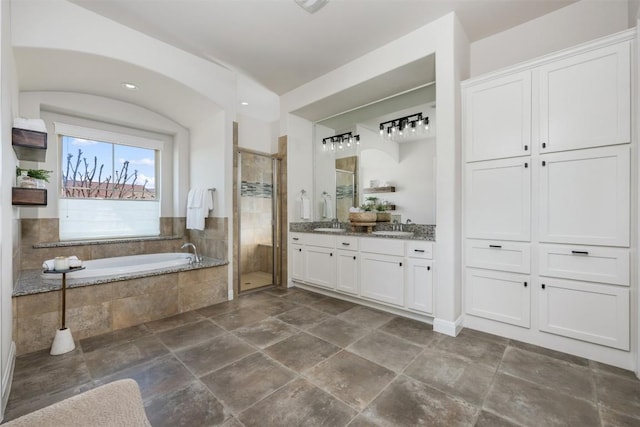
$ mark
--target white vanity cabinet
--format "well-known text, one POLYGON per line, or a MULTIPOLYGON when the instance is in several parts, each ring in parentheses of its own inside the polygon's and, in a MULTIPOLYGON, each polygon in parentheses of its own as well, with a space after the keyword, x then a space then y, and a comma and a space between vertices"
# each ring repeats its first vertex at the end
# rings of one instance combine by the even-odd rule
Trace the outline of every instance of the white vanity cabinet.
POLYGON ((407 241, 406 244, 406 250, 405 254, 406 262, 406 305, 409 309, 433 315, 434 311, 434 301, 435 297, 434 292, 433 273, 433 244, 430 242, 407 241))
POLYGON ((304 261, 305 281, 320 286, 331 289, 336 288, 336 275, 335 238, 334 236, 315 234, 310 234, 305 237, 305 254, 304 261))
POLYGON ((356 295, 359 293, 359 265, 358 238, 351 236, 340 236, 336 238, 336 290, 349 294, 356 295))
POLYGON ((305 256, 304 233, 291 233, 290 238, 290 248, 289 253, 292 260, 291 265, 291 275, 292 279, 297 280, 304 280, 305 278, 304 270, 305 256))
POLYGON ((530 71, 518 73, 492 79, 481 84, 475 85, 466 91, 463 106, 466 119, 463 125, 463 132, 466 142, 466 157, 467 161, 477 161, 526 155, 530 153, 531 139, 531 76, 530 71))
POLYGON ((381 302, 398 306, 404 306, 404 241, 391 239, 360 238, 360 262, 361 296, 381 302))

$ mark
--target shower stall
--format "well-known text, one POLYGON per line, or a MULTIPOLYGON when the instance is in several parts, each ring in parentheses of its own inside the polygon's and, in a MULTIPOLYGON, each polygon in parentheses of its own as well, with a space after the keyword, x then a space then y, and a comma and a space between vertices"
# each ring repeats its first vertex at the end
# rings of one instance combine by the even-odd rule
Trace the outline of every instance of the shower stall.
POLYGON ((278 284, 280 265, 278 246, 279 242, 277 238, 279 232, 278 209, 278 171, 279 161, 275 156, 238 149, 238 198, 239 240, 237 257, 238 261, 238 289, 240 293, 264 287, 278 284))

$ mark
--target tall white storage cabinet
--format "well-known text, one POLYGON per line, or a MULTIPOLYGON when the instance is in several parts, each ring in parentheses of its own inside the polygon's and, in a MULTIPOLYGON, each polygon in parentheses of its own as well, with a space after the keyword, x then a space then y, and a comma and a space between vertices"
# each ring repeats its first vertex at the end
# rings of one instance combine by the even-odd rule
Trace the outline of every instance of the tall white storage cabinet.
POLYGON ((631 133, 631 44, 636 31, 630 30, 493 74, 463 82, 464 193, 463 206, 465 326, 567 352, 629 369, 633 366, 630 351, 630 203, 632 190, 631 133))

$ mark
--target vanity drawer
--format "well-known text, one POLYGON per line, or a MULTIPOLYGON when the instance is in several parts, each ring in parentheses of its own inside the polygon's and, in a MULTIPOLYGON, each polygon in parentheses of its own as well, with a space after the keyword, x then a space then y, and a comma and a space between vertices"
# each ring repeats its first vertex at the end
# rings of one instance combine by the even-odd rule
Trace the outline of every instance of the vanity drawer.
POLYGON ((406 241, 406 252, 404 256, 414 258, 433 259, 433 242, 417 241, 406 241))
POLYGON ((399 256, 404 256, 404 241, 395 239, 373 238, 360 238, 360 251, 365 252, 399 256))
POLYGON ((308 234, 304 236, 304 243, 308 246, 315 246, 329 248, 335 248, 335 241, 336 237, 332 235, 316 234, 308 234))
POLYGON ((530 273, 531 255, 530 243, 517 242, 468 239, 465 242, 465 262, 468 267, 472 267, 528 274, 530 273))
POLYGON ((539 244, 539 275, 580 280, 618 285, 629 286, 630 255, 628 249, 622 248, 591 246, 565 245, 539 244))
POLYGON ((291 232, 293 233, 289 233, 289 239, 290 243, 299 244, 305 244, 306 242, 306 237, 309 234, 305 233, 295 233, 291 232))
POLYGON ((337 236, 335 244, 337 249, 340 249, 357 251, 359 247, 359 238, 354 236, 337 236))

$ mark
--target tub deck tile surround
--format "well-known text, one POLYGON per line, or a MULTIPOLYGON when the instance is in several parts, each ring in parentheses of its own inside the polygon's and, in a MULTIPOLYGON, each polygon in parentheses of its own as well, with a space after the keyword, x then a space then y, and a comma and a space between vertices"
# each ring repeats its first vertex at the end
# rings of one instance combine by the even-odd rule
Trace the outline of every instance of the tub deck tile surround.
POLYGON ((308 331, 288 324, 294 334, 269 334, 274 330, 260 326, 278 324, 277 314, 267 314, 279 300, 291 309, 316 307, 319 300, 327 303, 339 301, 295 288, 287 290, 267 290, 170 318, 79 340, 76 351, 53 357, 45 350, 17 357, 12 389, 5 414, 7 420, 112 380, 125 377, 134 378, 140 385, 147 414, 154 427, 183 425, 260 426, 322 425, 335 427, 376 426, 463 426, 490 427, 541 426, 640 426, 640 382, 631 372, 507 339, 466 329, 459 336, 461 342, 433 331, 431 325, 393 316, 380 324, 360 325, 364 318, 359 305, 347 309, 344 315, 327 313, 328 319, 308 331), (362 332, 341 343, 323 338, 327 332, 336 330, 336 324, 351 325, 362 332), (229 314, 244 311, 245 327, 229 328, 229 314), (264 348, 248 330, 274 336, 264 348), (380 347, 393 347, 397 360, 381 356, 380 347), (308 294, 314 297, 290 299, 293 294, 308 294), (481 371, 482 381, 474 380, 481 371))

